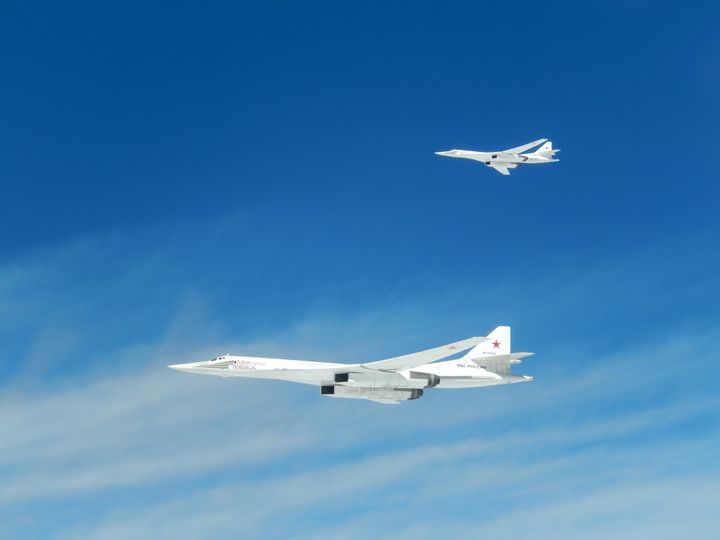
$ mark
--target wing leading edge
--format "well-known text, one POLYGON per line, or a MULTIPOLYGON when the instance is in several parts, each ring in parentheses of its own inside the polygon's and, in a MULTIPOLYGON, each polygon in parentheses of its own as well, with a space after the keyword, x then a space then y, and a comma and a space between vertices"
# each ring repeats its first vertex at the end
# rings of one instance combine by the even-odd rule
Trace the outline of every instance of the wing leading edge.
POLYGON ((548 141, 548 139, 540 139, 530 143, 520 146, 508 149, 502 151, 502 153, 518 154, 522 153, 548 141))
POLYGON ((388 359, 362 364, 361 367, 372 370, 387 371, 400 371, 409 369, 439 360, 471 348, 482 342, 486 341, 490 338, 484 337, 472 337, 467 339, 445 345, 435 348, 388 359))

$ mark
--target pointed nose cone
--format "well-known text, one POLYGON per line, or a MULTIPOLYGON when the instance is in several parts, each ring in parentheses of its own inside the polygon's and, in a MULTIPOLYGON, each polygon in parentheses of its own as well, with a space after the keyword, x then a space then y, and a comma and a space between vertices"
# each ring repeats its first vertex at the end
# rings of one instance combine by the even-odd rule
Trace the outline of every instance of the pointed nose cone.
POLYGON ((180 364, 168 365, 167 367, 171 369, 181 371, 188 372, 192 372, 196 370, 198 366, 198 363, 186 363, 184 364, 180 364))
POLYGON ((167 366, 168 368, 180 371, 183 371, 187 369, 184 365, 185 364, 176 364, 174 365, 169 365, 167 366))

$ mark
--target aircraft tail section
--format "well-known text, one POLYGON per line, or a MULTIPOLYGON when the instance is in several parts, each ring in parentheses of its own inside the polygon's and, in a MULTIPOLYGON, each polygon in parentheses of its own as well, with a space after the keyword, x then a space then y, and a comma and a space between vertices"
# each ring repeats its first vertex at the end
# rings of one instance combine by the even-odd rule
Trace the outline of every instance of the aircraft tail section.
POLYGON ((533 355, 533 353, 520 352, 516 353, 511 353, 511 328, 508 326, 499 326, 487 336, 488 340, 479 344, 466 354, 464 358, 470 360, 484 369, 500 375, 508 382, 520 382, 532 379, 530 377, 522 376, 515 376, 511 374, 511 366, 522 363, 522 359, 533 355))
POLYGON ((508 326, 499 326, 487 336, 488 340, 478 344, 465 355, 465 358, 473 360, 489 356, 509 354, 511 351, 511 328, 508 326))
POLYGON ((559 149, 553 150, 552 143, 553 142, 549 141, 544 144, 537 150, 534 153, 546 158, 552 158, 555 153, 559 152, 559 149))

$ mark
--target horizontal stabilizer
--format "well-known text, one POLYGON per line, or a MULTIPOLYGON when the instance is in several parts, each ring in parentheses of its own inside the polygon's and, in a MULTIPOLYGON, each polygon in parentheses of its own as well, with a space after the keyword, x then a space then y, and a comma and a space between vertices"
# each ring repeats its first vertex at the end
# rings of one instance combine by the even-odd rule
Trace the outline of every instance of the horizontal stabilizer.
POLYGON ((496 355, 494 356, 490 355, 470 359, 479 366, 491 372, 501 375, 506 376, 511 374, 511 366, 522 362, 521 358, 524 358, 532 355, 535 353, 512 353, 510 354, 496 355))
POLYGON ((395 371, 399 371, 411 369, 421 365, 433 362, 471 348, 489 339, 485 337, 473 337, 439 347, 415 353, 383 360, 362 364, 361 367, 372 370, 395 371))
POLYGON ((505 363, 513 365, 522 363, 522 359, 532 356, 536 353, 526 352, 521 352, 517 353, 514 353, 498 355, 493 355, 481 356, 469 359, 479 365, 485 365, 488 361, 500 363, 505 363))

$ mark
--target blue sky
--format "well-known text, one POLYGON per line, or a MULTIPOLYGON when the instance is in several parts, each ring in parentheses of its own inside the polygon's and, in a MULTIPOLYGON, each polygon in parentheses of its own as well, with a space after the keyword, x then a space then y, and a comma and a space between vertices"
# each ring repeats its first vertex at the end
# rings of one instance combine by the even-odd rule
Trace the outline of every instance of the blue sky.
POLYGON ((373 2, 352 3, 8 2, 0 6, 0 453, 0 536, 4 538, 455 538, 640 538, 717 538, 719 377, 720 221, 716 160, 720 106, 720 11, 710 3, 638 2, 585 3, 373 2), (169 371, 164 366, 227 352, 347 362, 379 359, 487 332, 499 324, 513 325, 515 349, 537 352, 520 370, 536 377, 532 384, 472 391, 429 392, 419 401, 391 407, 321 398, 312 387, 260 381, 210 380, 169 371), (474 163, 440 158, 432 152, 452 148, 491 149, 515 146, 544 136, 563 149, 558 165, 522 168, 507 178, 474 163))

